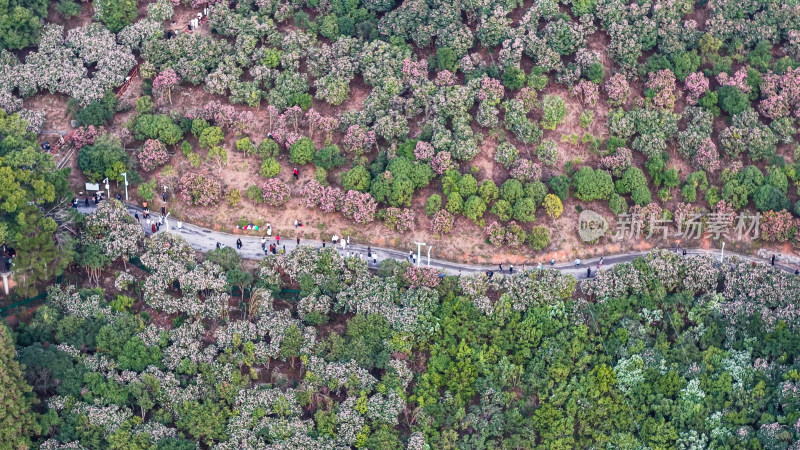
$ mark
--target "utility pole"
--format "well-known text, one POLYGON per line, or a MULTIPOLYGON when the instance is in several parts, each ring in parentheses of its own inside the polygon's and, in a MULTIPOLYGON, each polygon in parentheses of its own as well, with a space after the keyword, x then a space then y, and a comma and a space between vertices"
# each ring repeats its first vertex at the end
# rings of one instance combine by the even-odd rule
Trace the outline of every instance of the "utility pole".
POLYGON ((427 260, 427 265, 429 268, 430 264, 430 254, 433 246, 431 244, 429 247, 428 245, 427 260))
POLYGON ((110 193, 109 178, 105 178, 103 181, 105 185, 105 188, 107 191, 108 198, 110 199, 110 193))
POLYGON ((415 242, 415 243, 418 247, 417 262, 417 267, 421 266, 420 265, 421 253, 421 247, 426 245, 426 243, 415 242))
POLYGON ((125 201, 128 202, 128 186, 129 184, 127 178, 127 174, 128 173, 124 172, 121 174, 124 178, 125 194, 125 201))

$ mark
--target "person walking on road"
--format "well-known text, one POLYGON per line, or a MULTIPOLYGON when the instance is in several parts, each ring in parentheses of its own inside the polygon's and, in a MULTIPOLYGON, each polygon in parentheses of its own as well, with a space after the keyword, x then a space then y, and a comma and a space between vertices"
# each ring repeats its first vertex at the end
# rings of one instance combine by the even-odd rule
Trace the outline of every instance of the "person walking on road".
POLYGON ((513 265, 510 265, 509 268, 509 274, 512 275, 514 270, 513 265))
POLYGON ((601 267, 603 263, 604 259, 605 258, 601 257, 597 265, 597 269, 598 271, 601 267))
POLYGON ((238 250, 242 248, 242 242, 240 238, 237 238, 236 245, 238 250))
POLYGON ((300 244, 300 239, 299 235, 296 239, 297 246, 301 245, 300 244))
POLYGON ((503 263, 499 264, 499 272, 502 273, 503 273, 503 268, 502 264, 503 263))
POLYGON ((140 219, 137 211, 136 213, 135 211, 134 216, 137 222, 140 222, 140 219))
POLYGON ((151 227, 151 231, 154 235, 156 232, 156 224, 154 223, 152 223, 151 227))
POLYGON ((85 199, 84 205, 85 203, 85 207, 89 207, 89 199, 87 196, 85 199))
POLYGON ((555 260, 553 259, 555 258, 551 258, 550 262, 550 266, 553 267, 554 267, 555 260))
POLYGON ((182 229, 182 223, 179 219, 177 222, 177 227, 178 229, 182 229))
POLYGON ((685 257, 687 254, 687 250, 684 248, 682 252, 682 255, 685 257))
POLYGON ((261 243, 262 250, 265 250, 266 246, 266 238, 262 236, 261 243))
POLYGON ((296 180, 299 180, 299 172, 297 168, 294 168, 293 171, 293 175, 296 180))
POLYGON ((775 266, 775 260, 776 258, 774 254, 773 254, 771 258, 771 266, 775 266))
POLYGON ((537 266, 537 270, 541 270, 542 268, 542 262, 538 262, 537 266))
POLYGON ((577 258, 575 262, 575 264, 576 268, 580 266, 581 261, 580 258, 577 258))
POLYGON ((587 267, 587 278, 591 278, 591 268, 589 267, 587 267))

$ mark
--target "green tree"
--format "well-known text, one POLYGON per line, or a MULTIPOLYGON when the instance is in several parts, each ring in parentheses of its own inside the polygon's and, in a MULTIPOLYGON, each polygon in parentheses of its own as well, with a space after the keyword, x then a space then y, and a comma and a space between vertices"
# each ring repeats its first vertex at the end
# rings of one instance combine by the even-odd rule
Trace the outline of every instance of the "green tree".
POLYGON ((295 358, 300 355, 300 351, 303 341, 302 333, 296 325, 290 325, 286 330, 280 345, 280 350, 279 355, 281 359, 285 361, 289 358, 291 362, 290 364, 293 368, 294 364, 295 358))
POLYGON ((547 227, 541 226, 534 226, 528 235, 526 241, 527 245, 532 249, 538 251, 543 249, 549 245, 550 241, 550 231, 547 227))
POLYGON ((558 175, 548 180, 548 185, 553 194, 559 197, 563 203, 567 199, 569 192, 570 184, 570 180, 568 176, 564 175, 558 175))
POLYGON ((262 163, 259 172, 260 175, 266 178, 272 178, 278 175, 281 171, 281 167, 277 160, 271 158, 265 158, 262 163))
POLYGON ((40 430, 32 406, 31 387, 23 378, 22 373, 24 369, 16 360, 16 352, 8 330, 4 324, 0 323, 0 379, 3 387, 0 391, 0 440, 0 448, 11 449, 23 449, 32 447, 31 437, 38 434, 40 430))
POLYGON ((137 140, 156 139, 167 145, 175 145, 183 139, 184 131, 169 116, 162 114, 139 114, 134 121, 133 130, 134 136, 137 140))
POLYGON ((124 151, 118 138, 110 134, 106 134, 97 138, 93 144, 80 149, 78 155, 78 165, 82 172, 92 181, 97 182, 107 177, 111 180, 119 181, 123 178, 118 174, 120 165, 124 173, 128 163, 128 154, 124 151))
POLYGON ((12 269, 14 279, 17 284, 15 290, 17 294, 24 297, 33 296, 37 293, 37 284, 61 275, 71 260, 72 253, 69 248, 59 248, 53 238, 59 225, 51 217, 42 217, 41 212, 34 208, 27 208, 16 216, 16 221, 10 230, 10 244, 17 252, 12 269))
POLYGON ((487 203, 497 199, 499 195, 499 190, 496 185, 492 180, 484 180, 481 184, 478 190, 478 195, 487 203))
POLYGON ((515 220, 526 223, 535 221, 536 204, 534 202, 531 198, 526 197, 517 200, 513 206, 513 213, 512 215, 515 220))
POLYGON ((754 205, 758 211, 767 211, 771 210, 775 211, 788 210, 792 208, 789 200, 784 192, 774 186, 768 184, 764 184, 758 188, 753 196, 754 205))
POLYGON ((504 86, 505 87, 510 90, 515 90, 520 88, 524 86, 526 79, 525 73, 522 69, 514 67, 508 67, 503 73, 501 78, 504 86))
POLYGON ((435 215, 441 208, 442 202, 441 196, 438 194, 432 194, 426 201, 425 209, 426 215, 431 216, 435 215))
POLYGON ((616 189, 619 194, 631 194, 631 199, 638 205, 642 206, 651 202, 651 196, 647 180, 642 171, 637 167, 631 167, 624 172, 621 179, 617 180, 616 185, 616 189))
POLYGON ((458 192, 464 197, 472 196, 477 193, 478 187, 476 179, 470 174, 464 174, 460 179, 458 183, 458 192))
POLYGON ((723 86, 718 89, 718 99, 721 109, 730 115, 735 115, 747 109, 750 105, 750 101, 747 95, 737 88, 732 86, 723 86))
POLYGON ((453 214, 462 214, 463 210, 464 203, 463 198, 458 192, 451 192, 447 197, 447 202, 445 208, 447 211, 453 214))
POLYGON ((116 33, 126 26, 134 22, 138 15, 138 6, 136 0, 95 0, 95 8, 99 13, 100 19, 112 33, 116 33))
POLYGON ((594 170, 590 167, 586 166, 577 171, 573 178, 573 184, 575 187, 575 196, 579 199, 585 201, 604 200, 610 198, 614 190, 614 183, 609 173, 602 170, 594 170))
POLYGON ((513 204, 519 199, 523 197, 524 193, 522 184, 518 180, 514 179, 508 179, 501 185, 500 192, 500 198, 501 198, 507 201, 511 204, 513 204))
POLYGON ((308 137, 304 137, 293 143, 290 149, 290 161, 294 164, 303 165, 312 161, 316 153, 316 149, 313 142, 308 137))
POLYGON ((567 112, 564 99, 557 95, 546 95, 542 102, 543 117, 541 123, 542 128, 551 130, 555 130, 556 126, 562 123, 565 116, 566 116, 567 112))
POLYGON ((13 50, 25 48, 38 42, 41 30, 41 22, 47 15, 49 1, 43 0, 6 0, 0 3, 0 39, 0 47, 13 50))
POLYGON ((355 190, 361 192, 368 192, 369 190, 371 178, 368 170, 362 166, 356 166, 341 175, 341 185, 344 190, 355 190))
POLYGON ((203 129, 199 137, 198 141, 201 147, 208 149, 210 149, 216 146, 224 140, 224 135, 220 127, 214 126, 210 126, 203 129))
POLYGON ((343 166, 346 162, 346 160, 340 153, 340 149, 336 144, 324 147, 318 150, 317 151, 314 157, 314 164, 318 167, 325 169, 326 171, 334 168, 343 166))
POLYGON ((119 356, 117 361, 121 370, 131 370, 140 372, 150 365, 159 366, 162 356, 161 349, 157 346, 147 347, 140 338, 135 336, 125 343, 119 356))
POLYGON ((176 426, 197 440, 209 446, 226 438, 226 425, 231 412, 226 406, 210 399, 205 399, 202 401, 191 401, 183 403, 176 408, 177 415, 176 426))
POLYGON ((493 214, 497 215, 500 221, 504 222, 510 220, 513 213, 513 209, 511 204, 507 200, 503 199, 498 199, 493 205, 490 211, 493 214))
POLYGON ((457 59, 455 53, 452 48, 446 47, 439 47, 436 52, 436 64, 440 70, 448 70, 451 72, 455 72, 457 64, 457 59))
POLYGON ((553 194, 547 194, 542 204, 548 216, 552 219, 557 219, 563 212, 563 206, 561 201, 558 197, 553 194))
POLYGON ((471 195, 466 201, 464 205, 463 211, 463 215, 471 220, 476 223, 480 221, 484 214, 486 210, 486 204, 482 198, 476 195, 471 195))

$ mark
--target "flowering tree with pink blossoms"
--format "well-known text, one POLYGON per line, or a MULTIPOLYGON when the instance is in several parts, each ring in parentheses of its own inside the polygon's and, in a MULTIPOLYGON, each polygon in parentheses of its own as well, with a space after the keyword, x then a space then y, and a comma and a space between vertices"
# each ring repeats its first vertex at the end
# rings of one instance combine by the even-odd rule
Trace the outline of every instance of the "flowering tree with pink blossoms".
POLYGON ((577 96, 581 101, 584 107, 591 107, 595 105, 599 99, 599 86, 591 81, 582 80, 573 87, 573 95, 577 96))
POLYGON ((347 151, 355 154, 360 155, 369 151, 370 147, 375 145, 375 132, 368 130, 365 126, 355 124, 349 127, 342 141, 343 148, 347 151))
POLYGON ((154 98, 161 100, 166 96, 170 104, 172 104, 171 95, 172 89, 180 84, 180 78, 172 68, 167 68, 157 75, 154 79, 152 85, 152 90, 154 98))
POLYGON ((610 77, 606 82, 603 87, 608 96, 608 101, 611 106, 621 106, 626 102, 629 97, 631 92, 629 83, 623 74, 618 72, 610 77))
POLYGON ((699 168, 708 172, 714 172, 719 168, 720 162, 719 152, 716 145, 710 137, 707 137, 701 141, 693 157, 694 164, 699 168))
POLYGON ((415 227, 415 214, 413 210, 408 208, 401 208, 392 207, 384 209, 383 213, 384 217, 384 222, 390 229, 402 232, 413 230, 415 227))
POLYGON ((600 168, 608 171, 615 177, 620 178, 626 170, 631 167, 633 159, 631 150, 625 147, 621 147, 616 150, 615 154, 603 157, 600 161, 600 168))
POLYGON ((453 166, 450 152, 444 151, 439 151, 431 160, 431 166, 435 174, 441 175, 453 166))
POLYGON ((373 197, 369 194, 351 190, 345 194, 341 210, 344 216, 355 221, 356 223, 363 224, 368 223, 374 220, 377 208, 377 203, 373 197))
POLYGON ((797 116, 800 112, 800 72, 800 68, 791 69, 790 67, 783 75, 778 75, 771 72, 765 75, 763 81, 760 86, 762 99, 759 105, 759 111, 765 116, 771 119, 775 119, 786 116, 791 114, 797 116))
POLYGON ((516 163, 510 172, 511 177, 515 178, 523 182, 528 182, 538 180, 541 178, 542 172, 541 165, 533 162, 527 159, 521 158, 516 163))
POLYGON ((676 79, 673 73, 668 69, 663 69, 657 72, 650 73, 645 87, 653 92, 653 104, 657 107, 666 109, 670 109, 674 108, 676 97, 676 79))
POLYGON ((442 236, 452 231, 454 223, 454 215, 446 210, 442 209, 435 213, 432 219, 432 224, 431 231, 438 237, 442 236))
POLYGON ((430 161, 433 157, 435 152, 433 147, 430 143, 423 141, 418 141, 415 147, 414 151, 414 155, 417 160, 426 162, 430 161))
POLYGON ((262 188, 263 192, 263 202, 272 206, 280 206, 288 201, 290 194, 289 187, 283 182, 276 178, 269 178, 264 184, 262 188))
POLYGON ((709 79, 701 72, 695 72, 688 75, 685 80, 686 96, 687 103, 691 105, 696 105, 699 99, 708 91, 709 85, 709 79))
POLYGON ((772 211, 768 211, 762 214, 759 225, 760 239, 766 241, 786 242, 791 238, 796 224, 791 214, 785 210, 778 212, 772 211))
POLYGON ((72 133, 71 140, 74 146, 78 149, 93 144, 95 139, 99 136, 106 133, 105 129, 102 127, 95 127, 93 124, 88 126, 78 128, 72 133))
POLYGON ((438 271, 434 268, 430 267, 423 267, 411 266, 407 267, 403 275, 404 278, 411 288, 422 287, 435 288, 442 281, 438 271))
POLYGON ((223 193, 222 186, 219 180, 210 175, 206 175, 193 172, 183 175, 179 181, 178 185, 181 197, 185 201, 189 202, 191 205, 202 206, 210 206, 216 204, 221 198, 223 193))
POLYGON ((322 184, 315 180, 311 180, 301 189, 301 202, 304 207, 309 208, 317 207, 319 204, 324 192, 325 188, 322 184))
POLYGON ((138 153, 138 158, 143 170, 147 172, 151 171, 166 163, 169 159, 169 155, 164 144, 157 140, 153 139, 148 139, 138 153))

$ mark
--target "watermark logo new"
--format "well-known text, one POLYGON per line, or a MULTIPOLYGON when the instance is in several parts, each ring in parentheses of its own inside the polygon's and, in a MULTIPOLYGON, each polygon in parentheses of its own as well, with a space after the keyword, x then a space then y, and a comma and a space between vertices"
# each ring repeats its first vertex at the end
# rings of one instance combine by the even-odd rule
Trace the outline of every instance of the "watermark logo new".
POLYGON ((578 227, 578 234, 582 241, 587 242, 595 242, 601 237, 603 237, 609 229, 609 222, 600 214, 590 210, 584 210, 579 214, 578 227))

